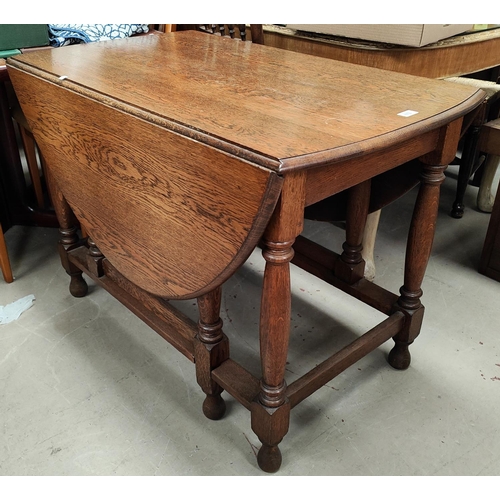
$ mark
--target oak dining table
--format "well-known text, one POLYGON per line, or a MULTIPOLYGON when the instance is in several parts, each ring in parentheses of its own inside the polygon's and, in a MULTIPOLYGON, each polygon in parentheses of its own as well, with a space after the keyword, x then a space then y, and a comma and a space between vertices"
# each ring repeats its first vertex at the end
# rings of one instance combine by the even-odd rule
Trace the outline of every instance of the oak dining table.
POLYGON ((88 292, 84 275, 102 286, 194 363, 196 378, 204 394, 203 412, 209 419, 221 419, 225 413, 224 390, 250 411, 251 427, 262 444, 256 460, 263 471, 274 472, 281 467, 280 443, 288 431, 291 409, 362 357, 392 338, 394 344, 387 361, 396 369, 407 369, 410 363, 409 346, 421 331, 424 310, 421 285, 432 246, 441 184, 446 166, 454 158, 463 120, 483 99, 482 91, 447 82, 366 67, 190 31, 40 51, 13 57, 7 61, 10 79, 47 165, 48 179, 61 231, 59 250, 63 266, 70 277, 70 292, 79 298, 88 292), (289 270, 294 264, 384 314, 385 319, 338 352, 317 360, 316 367, 292 381, 284 378, 290 332, 292 284, 289 270), (400 291, 390 291, 364 279, 361 240, 369 206, 371 180, 412 162, 418 160, 420 185, 408 237, 405 268, 400 291), (225 283, 260 245, 265 265, 259 321, 261 373, 254 373, 232 359, 220 316, 221 290, 225 283), (346 193, 346 239, 338 254, 302 236, 305 209, 342 192, 346 193), (173 306, 171 301, 197 298, 199 321, 190 320, 173 306))
MULTIPOLYGON (((457 76, 487 70, 498 77, 498 68, 500 64, 500 26, 488 24, 487 29, 475 29, 423 47, 407 47, 298 31, 278 25, 263 25, 266 45, 307 54, 383 69, 434 78, 457 76)), ((5 90, 10 84, 5 59, 0 58, 0 163, 0 206, 3 210, 0 215, 5 230, 14 225, 55 226, 57 222, 52 210, 40 209, 34 202, 32 194, 26 188, 20 159, 16 149, 15 131, 12 125, 5 90)), ((34 49, 23 49, 22 53, 32 50, 52 49, 48 47, 38 47, 34 49)), ((167 25, 174 30, 176 25, 167 25)))

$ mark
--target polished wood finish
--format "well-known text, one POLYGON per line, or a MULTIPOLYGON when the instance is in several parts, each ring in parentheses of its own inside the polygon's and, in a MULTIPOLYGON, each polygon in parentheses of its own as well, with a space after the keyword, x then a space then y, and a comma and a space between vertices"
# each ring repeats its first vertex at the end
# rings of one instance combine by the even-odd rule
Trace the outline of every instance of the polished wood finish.
POLYGON ((499 66, 500 40, 500 28, 457 35, 423 47, 407 47, 303 32, 272 25, 264 25, 264 35, 266 45, 308 54, 366 66, 432 78, 442 78, 463 75, 499 66))
POLYGON ((353 284, 363 277, 365 264, 361 254, 363 236, 369 208, 371 193, 371 179, 354 186, 348 190, 348 196, 346 214, 346 239, 343 245, 343 251, 337 263, 335 273, 339 278, 348 283, 353 284))
POLYGON ((218 420, 224 415, 226 407, 221 395, 223 388, 212 379, 211 372, 229 358, 229 343, 222 330, 223 323, 220 317, 221 296, 222 290, 220 286, 210 292, 198 298, 199 317, 198 334, 195 343, 196 375, 199 385, 206 394, 206 398, 203 404, 203 413, 212 420, 218 420))
POLYGON ((392 336, 397 344, 388 362, 400 370, 409 364, 408 346, 419 333, 423 315, 420 287, 431 249, 442 173, 458 140, 463 117, 482 101, 482 92, 458 85, 337 62, 189 31, 154 36, 65 48, 48 54, 36 53, 11 59, 8 67, 24 112, 48 165, 49 179, 61 228, 61 258, 72 283, 71 293, 81 293, 81 271, 103 286, 196 364, 196 377, 205 396, 203 411, 210 419, 222 418, 225 408, 221 395, 223 389, 251 411, 251 427, 262 443, 257 459, 261 469, 273 473, 282 465, 279 444, 289 429, 290 409, 343 370, 392 336), (319 363, 317 368, 288 387, 285 376, 291 317, 291 262, 389 316, 352 344, 319 363), (366 201, 378 178, 417 158, 422 183, 409 238, 404 283, 400 296, 362 278, 360 248, 363 224, 370 207, 366 201), (231 359, 219 314, 222 286, 259 242, 265 264, 260 315, 261 376, 255 376, 231 359), (347 241, 341 256, 301 237, 305 208, 347 189, 347 241), (197 326, 173 313, 166 299, 197 297, 200 319, 197 326), (74 220, 82 221, 89 238, 79 238, 74 220), (398 114, 409 109, 419 112, 407 117, 398 114))
MULTIPOLYGON (((304 32, 273 25, 264 25, 265 40, 268 45, 307 54, 383 69, 421 76, 436 78, 449 78, 479 87, 494 84, 475 79, 454 77, 490 70, 492 79, 497 80, 500 63, 500 27, 491 26, 485 30, 474 30, 461 34, 421 47, 408 47, 336 36, 304 32)), ((493 96, 487 87, 487 94, 483 105, 476 116, 471 118, 473 122, 464 124, 464 136, 457 187, 456 198, 452 206, 450 215, 455 218, 462 218, 465 210, 464 201, 465 194, 470 178, 479 167, 480 152, 477 148, 477 140, 481 125, 487 121, 498 117, 498 106, 493 105, 498 96, 493 96)), ((477 204, 487 211, 491 211, 491 200, 489 196, 488 186, 480 191, 477 204)), ((370 259, 370 276, 374 275, 373 256, 365 249, 364 255, 370 259)))
MULTIPOLYGON (((184 298, 196 296, 225 281, 248 256, 257 243, 278 198, 281 179, 273 172, 255 168, 240 159, 214 149, 207 149, 202 145, 154 123, 157 118, 152 114, 147 121, 138 120, 135 128, 127 133, 128 109, 108 109, 71 91, 43 81, 31 99, 23 103, 25 114, 30 117, 32 107, 41 107, 43 111, 38 122, 32 124, 32 129, 59 186, 64 185, 64 195, 88 233, 113 265, 121 270, 122 274, 149 292, 170 298, 184 298), (81 192, 94 190, 95 198, 89 211, 88 205, 82 212, 81 192), (82 161, 74 158, 73 151, 93 160, 84 169, 65 167, 82 161), (61 109, 66 109, 63 117, 56 108, 42 107, 45 99, 59 100, 61 109), (109 204, 108 186, 112 182, 120 195, 114 204, 109 204), (60 128, 69 131, 67 148, 60 150, 60 128), (96 123, 108 131, 99 142, 95 142, 96 123), (219 165, 218 172, 205 168, 198 162, 201 156, 209 164, 219 165), (186 226, 193 230, 189 245, 184 240, 186 226), (150 219, 151 210, 161 212, 161 218, 150 219), (150 145, 146 152, 136 147, 137 143, 150 145), (148 229, 145 233, 141 222, 149 219, 148 229), (192 150, 191 159, 185 157, 184 150, 192 150), (183 206, 183 211, 173 211, 171 206, 183 206), (221 193, 220 186, 226 182, 229 188, 221 193), (88 110, 83 117, 79 115, 84 106, 88 110), (101 227, 103 218, 110 228, 101 227), (164 157, 165 148, 169 149, 169 158, 164 157), (105 172, 101 170, 103 164, 109 165, 105 172), (229 208, 222 212, 218 206, 229 208), (57 127, 46 126, 57 122, 57 127)), ((16 82, 16 91, 22 96, 26 91, 21 82, 16 82)))
MULTIPOLYGON (((361 66, 344 64, 253 44, 242 44, 223 37, 197 35, 196 43, 190 39, 192 32, 180 32, 156 36, 147 36, 90 45, 73 45, 74 59, 68 61, 67 50, 43 51, 24 55, 33 74, 43 74, 53 91, 72 96, 74 90, 88 100, 109 94, 114 97, 110 100, 121 112, 131 114, 231 153, 279 172, 320 166, 363 155, 380 153, 390 146, 398 147, 406 140, 445 124, 450 119, 464 114, 472 107, 459 99, 475 93, 478 98, 484 94, 460 86, 427 79, 411 78, 403 74, 374 70, 361 66), (126 56, 130 67, 141 67, 139 74, 124 74, 121 64, 110 64, 106 56, 111 53, 118 59, 126 56), (370 75, 371 89, 369 107, 364 106, 358 86, 366 79, 367 70, 370 75), (279 66, 280 94, 269 88, 269 75, 279 66), (222 109, 231 109, 231 115, 241 120, 238 126, 229 126, 231 117, 216 119, 222 109), (409 109, 419 113, 406 118, 397 115, 409 109), (443 115, 435 116, 436 106, 448 109, 443 115), (231 50, 220 50, 216 57, 208 58, 220 46, 231 50), (190 113, 186 114, 185 101, 191 102, 190 113), (170 69, 162 74, 158 72, 158 67, 170 69), (282 126, 284 117, 289 125, 286 129, 282 126), (245 78, 237 77, 238 72, 245 73, 245 78), (314 78, 314 86, 306 77, 314 78), (171 47, 176 34, 176 44, 171 47)), ((28 101, 23 104, 23 109, 28 117, 29 106, 28 101)), ((19 56, 9 61, 11 66, 17 63, 19 56)), ((16 94, 22 90, 16 82, 16 94)))
MULTIPOLYGON (((0 59, 0 163, 1 167, 0 176, 0 204, 3 208, 0 218, 5 231, 14 225, 37 225, 49 227, 57 227, 57 220, 54 211, 46 206, 39 207, 40 198, 36 198, 34 189, 28 188, 24 177, 14 125, 12 118, 12 88, 7 69, 5 60, 0 59)), ((34 180, 35 184, 39 178, 39 175, 34 180)), ((35 190, 39 185, 34 185, 35 190)))
MULTIPOLYGON (((51 202, 49 186, 43 182, 45 174, 44 161, 41 156, 37 161, 37 149, 31 132, 24 116, 12 93, 5 59, 0 58, 0 161, 4 162, 4 175, 0 177, 0 199, 4 197, 5 210, 1 212, 5 230, 14 225, 36 225, 52 227, 57 227, 57 220, 51 202), (18 125, 24 151, 31 179, 31 185, 26 185, 24 178, 12 117, 18 125), (1 193, 4 184, 6 194, 1 193)), ((169 32, 175 29, 175 25, 167 25, 149 25, 150 32, 136 36, 154 35, 163 32, 169 32)), ((52 46, 21 48, 22 53, 44 50, 53 50, 52 46)))

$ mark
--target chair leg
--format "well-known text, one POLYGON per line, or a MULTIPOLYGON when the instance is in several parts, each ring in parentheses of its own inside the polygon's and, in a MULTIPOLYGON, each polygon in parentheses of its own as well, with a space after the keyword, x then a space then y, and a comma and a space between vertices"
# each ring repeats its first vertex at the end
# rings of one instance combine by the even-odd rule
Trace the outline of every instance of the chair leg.
POLYGON ((467 133, 464 144, 464 148, 460 164, 457 185, 456 198, 453 204, 450 215, 455 218, 462 218, 464 213, 464 200, 465 194, 469 180, 473 173, 476 154, 476 150, 480 128, 475 126, 473 126, 467 133))
POLYGON ((40 208, 44 206, 44 199, 42 186, 36 156, 36 150, 35 141, 32 133, 20 125, 19 128, 24 149, 27 163, 37 203, 40 208))
POLYGON ((477 198, 477 205, 479 210, 487 213, 491 213, 493 208, 494 198, 491 191, 494 178, 498 167, 500 163, 500 156, 490 154, 487 156, 477 198))
POLYGON ((40 150, 38 149, 39 156, 40 160, 41 168, 42 173, 45 178, 46 182, 46 187, 48 199, 48 205, 49 207, 53 207, 53 199, 51 191, 50 185, 47 181, 47 176, 46 174, 47 170, 46 163, 40 150))
POLYGON ((346 217, 346 238, 344 244, 342 245, 343 251, 339 258, 336 262, 334 272, 336 277, 349 284, 353 284, 364 276, 365 272, 365 263, 362 256, 362 243, 369 207, 371 187, 371 181, 368 180, 349 189, 346 217))
POLYGON ((13 277, 9 259, 6 245, 1 224, 0 226, 0 266, 4 279, 8 283, 13 283, 13 277))
POLYGON ((381 213, 381 209, 376 211, 368 214, 363 237, 362 247, 362 257, 365 262, 364 278, 370 281, 374 281, 376 270, 374 259, 374 247, 381 213))

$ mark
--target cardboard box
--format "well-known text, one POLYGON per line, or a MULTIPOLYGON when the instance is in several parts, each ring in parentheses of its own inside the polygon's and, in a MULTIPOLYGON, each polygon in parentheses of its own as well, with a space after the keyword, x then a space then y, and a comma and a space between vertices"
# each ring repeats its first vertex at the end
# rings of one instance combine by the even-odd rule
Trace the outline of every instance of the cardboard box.
POLYGON ((287 28, 298 30, 372 41, 416 47, 421 47, 464 32, 473 28, 474 24, 370 24, 286 24, 287 28))
POLYGON ((45 46, 49 45, 48 27, 46 24, 0 24, 0 51, 40 46, 45 46))

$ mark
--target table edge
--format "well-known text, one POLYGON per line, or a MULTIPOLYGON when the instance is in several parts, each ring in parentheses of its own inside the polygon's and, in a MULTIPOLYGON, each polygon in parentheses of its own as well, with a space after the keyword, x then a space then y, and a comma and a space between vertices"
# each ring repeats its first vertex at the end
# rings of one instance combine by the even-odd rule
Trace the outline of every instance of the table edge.
POLYGON ((45 80, 71 91, 109 106, 136 117, 155 124, 185 137, 196 140, 220 150, 274 171, 281 171, 281 161, 275 157, 271 157, 247 148, 243 148, 222 138, 210 134, 199 129, 193 128, 171 119, 166 118, 149 110, 144 109, 113 97, 96 91, 80 84, 73 82, 69 78, 62 79, 57 75, 49 73, 23 61, 10 58, 7 64, 7 68, 11 67, 15 69, 45 80))
POLYGON ((203 143, 214 148, 238 157, 264 168, 280 173, 317 167, 338 162, 384 149, 417 136, 424 132, 438 128, 463 116, 473 109, 483 101, 485 93, 478 88, 465 100, 453 107, 439 114, 406 126, 366 140, 322 151, 286 158, 271 157, 195 128, 190 127, 171 119, 166 118, 155 113, 101 93, 77 83, 73 82, 69 78, 62 79, 57 75, 50 73, 24 61, 17 60, 15 56, 7 60, 7 66, 45 80, 66 89, 167 129, 175 133, 203 143))

